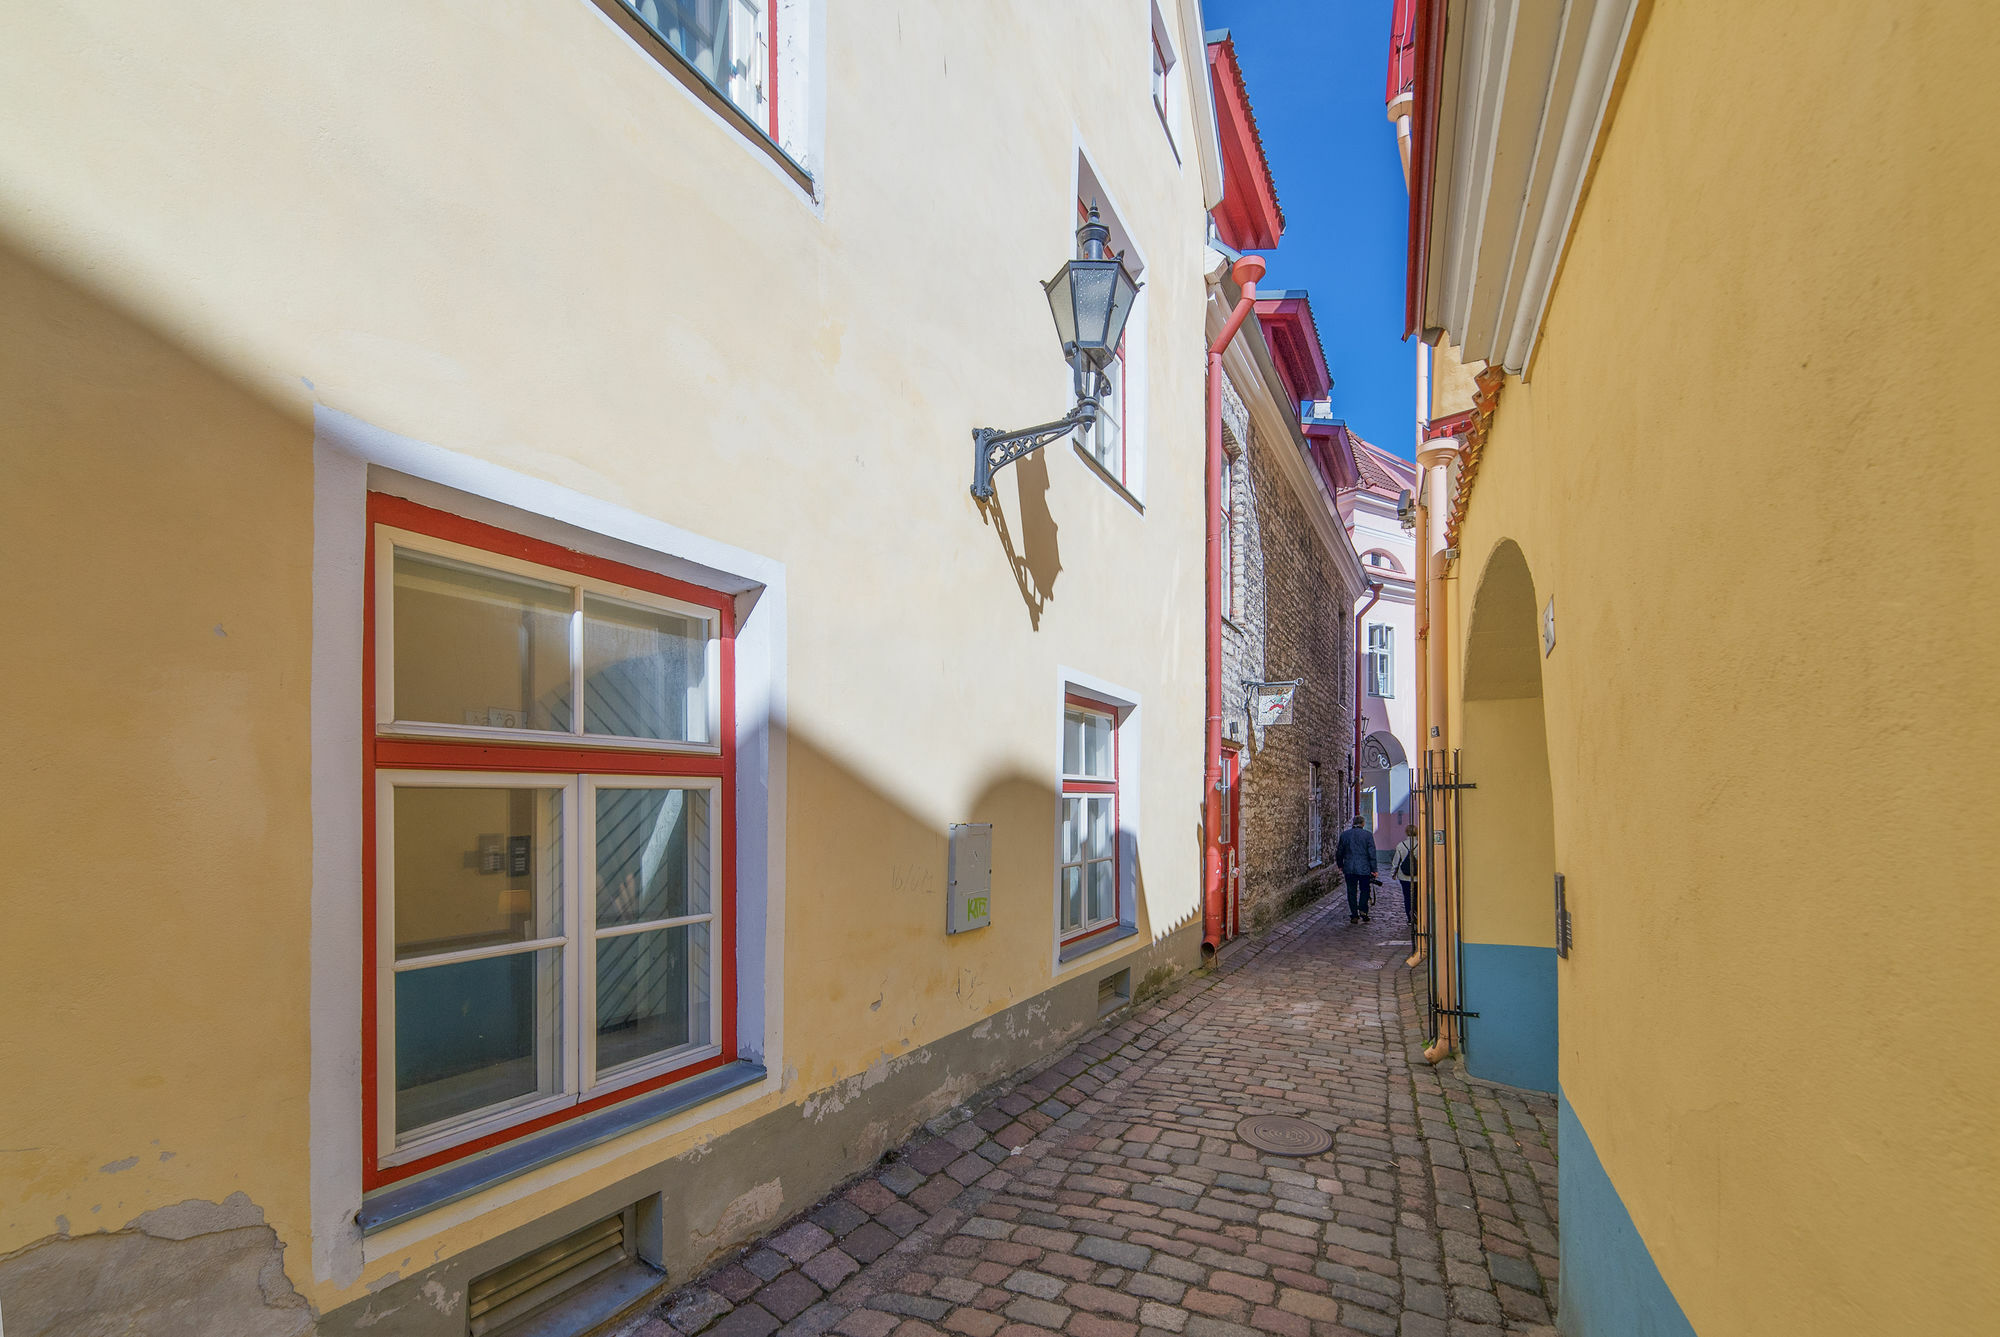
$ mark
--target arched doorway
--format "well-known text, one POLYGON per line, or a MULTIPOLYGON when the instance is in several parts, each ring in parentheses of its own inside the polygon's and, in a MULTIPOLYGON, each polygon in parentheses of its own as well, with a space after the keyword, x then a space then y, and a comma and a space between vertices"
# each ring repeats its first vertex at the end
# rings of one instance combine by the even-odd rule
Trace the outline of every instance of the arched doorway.
POLYGON ((1542 651, 1533 578, 1518 544, 1504 539, 1489 556, 1471 608, 1464 659, 1461 778, 1478 786, 1463 792, 1463 1007, 1480 1015, 1465 1022, 1466 1067, 1474 1076, 1551 1092, 1557 1085, 1557 982, 1553 908, 1554 844, 1551 789, 1542 692, 1542 651))
POLYGON ((1404 747, 1391 732, 1377 731, 1367 736, 1362 745, 1359 777, 1360 809, 1380 851, 1392 850, 1403 839, 1405 826, 1410 820, 1410 770, 1404 747))

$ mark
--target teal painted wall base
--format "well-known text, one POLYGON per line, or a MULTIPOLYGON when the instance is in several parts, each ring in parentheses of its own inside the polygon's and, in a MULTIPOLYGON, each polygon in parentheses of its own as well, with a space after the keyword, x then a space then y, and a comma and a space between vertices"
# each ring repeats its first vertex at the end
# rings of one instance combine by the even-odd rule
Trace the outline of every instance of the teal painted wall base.
POLYGON ((1558 1090, 1558 1187, 1560 1210, 1560 1263, 1558 1329, 1566 1337, 1695 1337, 1694 1331, 1665 1282, 1566 1097, 1558 1090))
POLYGON ((1472 1076, 1554 1094, 1557 1088, 1557 996, 1556 955, 1553 948, 1469 943, 1463 944, 1465 1009, 1481 1015, 1465 1022, 1466 1067, 1472 1076))

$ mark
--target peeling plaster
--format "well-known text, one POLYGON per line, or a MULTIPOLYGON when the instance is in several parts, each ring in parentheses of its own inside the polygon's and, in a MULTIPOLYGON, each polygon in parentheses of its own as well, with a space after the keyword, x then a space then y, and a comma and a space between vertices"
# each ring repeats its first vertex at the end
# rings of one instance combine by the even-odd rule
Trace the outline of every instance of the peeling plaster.
POLYGON ((439 1313, 449 1316, 454 1312, 461 1297, 461 1293, 448 1289, 439 1279, 433 1278, 426 1281, 421 1291, 422 1295, 439 1313))
POLYGON ((100 1167, 100 1173, 109 1174, 116 1174, 135 1167, 138 1163, 138 1157, 134 1155, 108 1163, 100 1167))
POLYGON ((0 1296, 17 1331, 43 1337, 92 1337, 113 1333, 143 1333, 150 1337, 305 1337, 314 1327, 315 1313, 286 1275, 283 1244, 255 1204, 241 1191, 218 1203, 192 1199, 142 1212, 121 1230, 72 1236, 66 1218, 57 1218, 58 1233, 0 1258, 0 1296))
POLYGON ((781 1179, 772 1179, 759 1184, 732 1200, 718 1218, 712 1231, 695 1233, 693 1239, 697 1256, 705 1256, 722 1247, 752 1235, 756 1226, 776 1218, 783 1206, 783 1191, 781 1179))

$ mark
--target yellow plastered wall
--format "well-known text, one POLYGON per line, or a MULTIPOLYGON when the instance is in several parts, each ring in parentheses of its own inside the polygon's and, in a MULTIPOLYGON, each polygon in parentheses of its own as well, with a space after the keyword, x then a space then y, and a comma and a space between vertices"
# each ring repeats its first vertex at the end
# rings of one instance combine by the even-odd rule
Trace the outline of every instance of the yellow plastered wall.
POLYGON ((279 1228, 292 1281, 322 1310, 526 1222, 731 1127, 1034 996, 1051 985, 1058 664, 1122 685, 1142 698, 1141 945, 1197 915, 1201 718, 1202 199, 1189 121, 1169 146, 1149 97, 1145 7, 827 6, 822 197, 809 203, 582 0, 482 9, 428 1, 345 13, 211 3, 117 15, 85 6, 16 6, 0 17, 0 252, 17 258, 5 295, 10 624, 34 639, 13 693, 16 758, 0 798, 33 902, 7 929, 23 967, 0 974, 8 1068, 37 1080, 0 1083, 6 1143, 53 1148, 0 1166, 0 1252, 182 1200, 246 1192, 279 1228), (349 1277, 313 1276, 308 1225, 310 417, 317 406, 573 489, 785 564, 789 615, 785 1092, 683 1135, 628 1138, 600 1168, 457 1224, 349 1277), (1079 142, 1144 256, 1149 320, 1144 509, 1117 495, 1063 442, 999 477, 999 521, 969 500, 971 428, 1046 421, 1070 402, 1040 283, 1071 253, 1079 142), (945 830, 965 819, 996 823, 993 928, 944 938, 945 830))
POLYGON ((1529 382, 1506 385, 1464 527, 1453 603, 1458 647, 1478 562, 1504 538, 1519 542, 1542 602, 1554 596, 1558 644, 1544 665, 1556 849, 1575 917, 1575 956, 1560 964, 1561 1083, 1667 1282, 1702 1337, 1978 1331, 2000 1300, 2000 1163, 1990 1112, 2000 1100, 1999 917, 1992 894, 1994 663, 2000 656, 2000 549, 1989 536, 2000 485, 1985 381, 1963 376, 1963 333, 2000 299, 2000 256, 1990 237, 2000 193, 2000 108, 1990 10, 1966 4, 1656 5, 1639 41, 1551 302, 1529 382))
MULTIPOLYGON (((0 797, 7 847, 0 977, 0 1098, 0 1254, 52 1233, 115 1230, 153 1206, 268 1186, 265 1169, 295 1159, 307 1136, 310 832, 307 754, 311 592, 310 426, 253 397, 91 296, 0 245, 0 569, 0 611, 12 649, 1 732, 8 741, 0 797)), ((301 1239, 307 1217, 303 1193, 267 1195, 267 1213, 282 1235, 301 1239)))

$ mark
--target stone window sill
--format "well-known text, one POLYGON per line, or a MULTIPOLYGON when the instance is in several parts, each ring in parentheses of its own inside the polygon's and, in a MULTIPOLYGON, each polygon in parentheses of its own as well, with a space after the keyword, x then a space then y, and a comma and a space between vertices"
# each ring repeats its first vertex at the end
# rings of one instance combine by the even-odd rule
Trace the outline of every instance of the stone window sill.
POLYGON ((426 1176, 388 1186, 366 1196, 356 1219, 365 1235, 405 1221, 587 1148, 763 1080, 767 1070, 759 1063, 738 1061, 579 1118, 437 1170, 426 1176))
POLYGON ((1145 508, 1144 503, 1115 475, 1110 472, 1081 442, 1072 438, 1072 445, 1079 458, 1125 501, 1143 516, 1145 508))
POLYGON ((1107 932, 1061 947, 1058 954, 1058 964, 1067 964, 1098 952, 1112 945, 1136 936, 1138 931, 1135 924, 1123 923, 1107 932))

